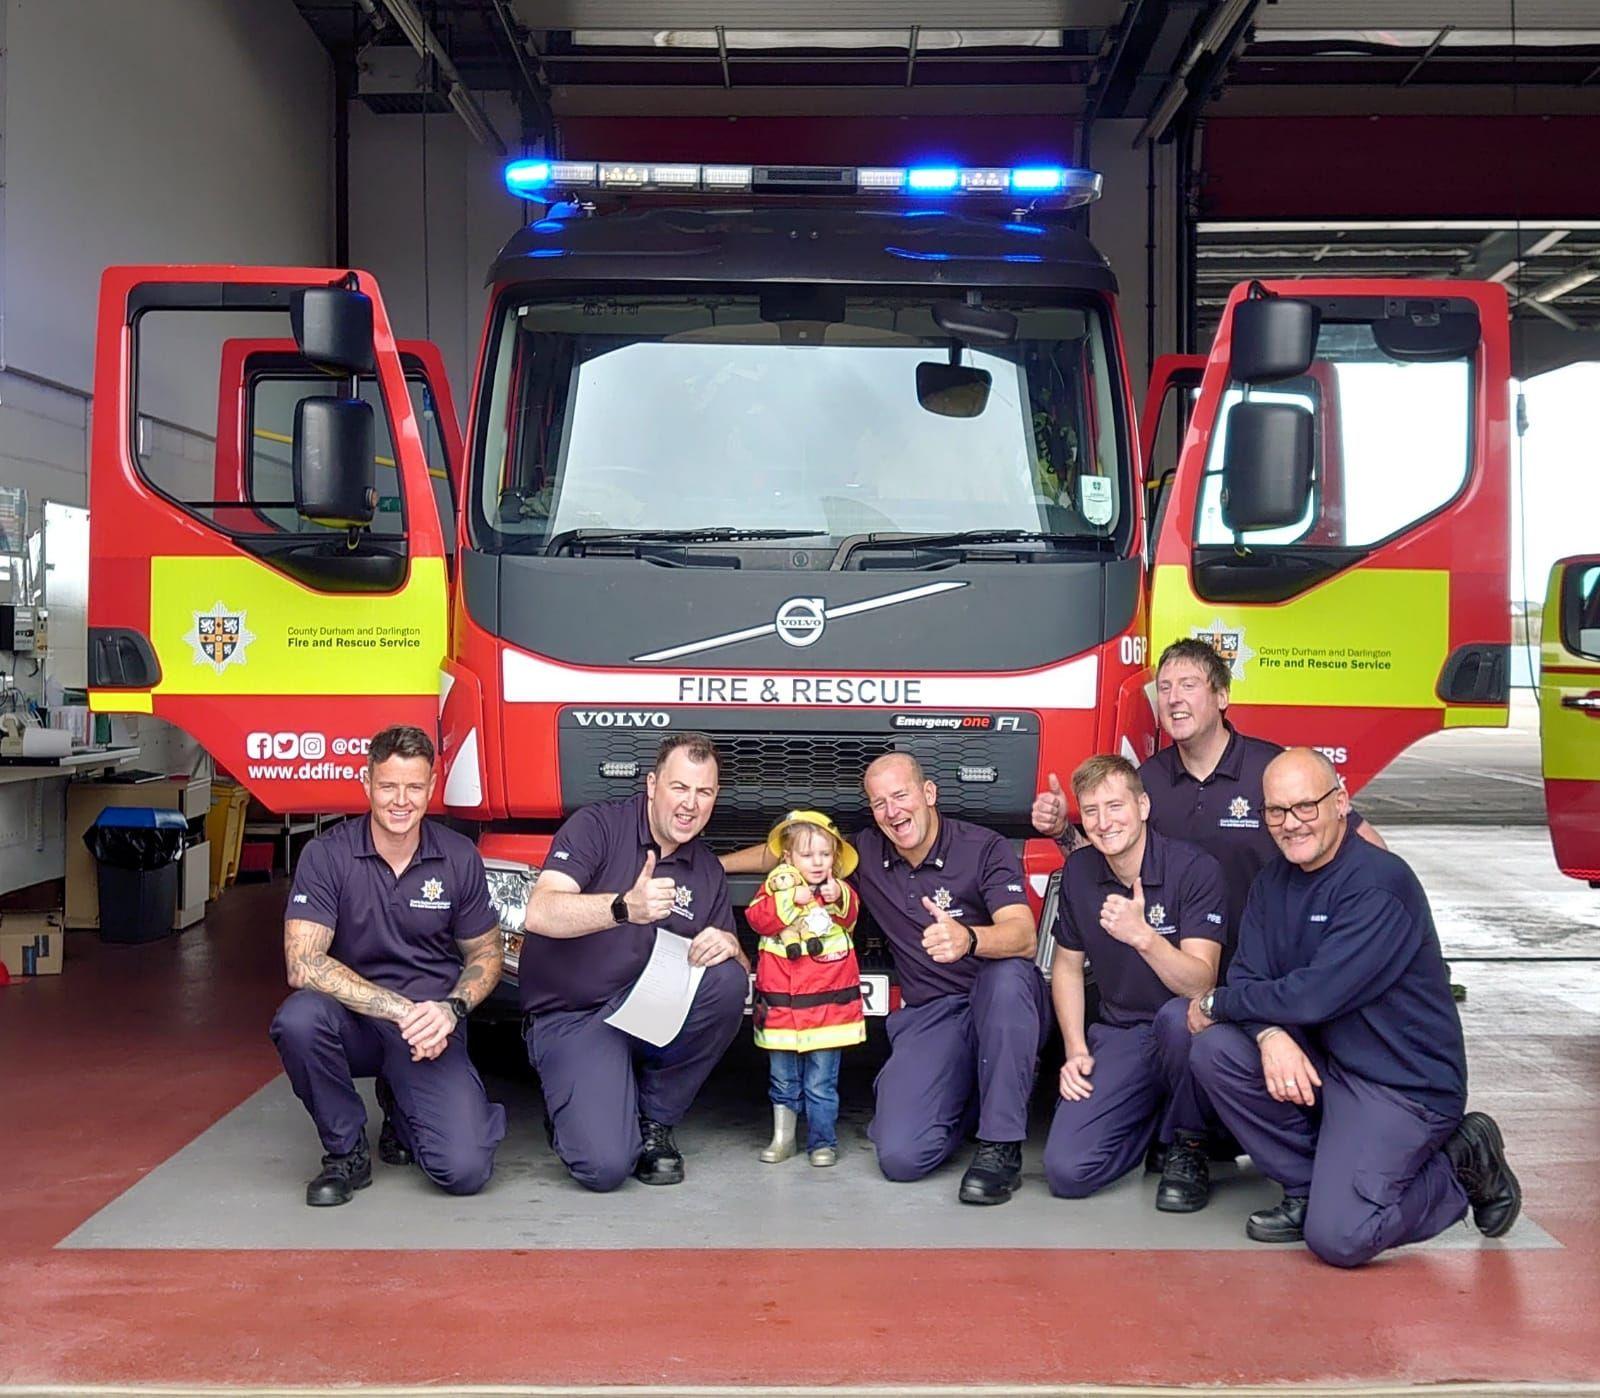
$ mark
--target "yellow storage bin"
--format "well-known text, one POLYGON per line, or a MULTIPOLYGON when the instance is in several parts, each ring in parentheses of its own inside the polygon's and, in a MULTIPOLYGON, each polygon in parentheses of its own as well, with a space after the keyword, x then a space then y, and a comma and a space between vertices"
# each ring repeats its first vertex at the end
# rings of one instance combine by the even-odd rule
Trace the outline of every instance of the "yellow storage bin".
POLYGON ((210 846, 210 896, 215 899, 224 887, 234 882, 237 875, 244 832, 248 792, 244 786, 218 781, 213 783, 211 805, 206 818, 206 833, 210 846))

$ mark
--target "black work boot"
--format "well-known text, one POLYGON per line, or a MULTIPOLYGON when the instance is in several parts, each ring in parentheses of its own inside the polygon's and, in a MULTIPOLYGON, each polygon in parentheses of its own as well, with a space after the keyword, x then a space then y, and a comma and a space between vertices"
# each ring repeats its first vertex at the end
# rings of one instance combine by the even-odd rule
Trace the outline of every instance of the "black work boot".
POLYGON ((1469 1199, 1476 1227, 1486 1237, 1499 1237, 1509 1231, 1521 1211, 1521 1186, 1506 1160, 1501 1132, 1492 1118, 1480 1111, 1467 1114, 1444 1145, 1443 1149, 1469 1199))
POLYGON ((352 1151, 345 1154, 327 1154, 322 1157, 322 1171, 306 1186, 306 1204, 315 1207, 328 1207, 342 1205, 349 1202, 355 1190, 366 1188, 371 1182, 371 1160, 364 1140, 352 1151))
POLYGON ((991 1205, 1005 1203, 1021 1184, 1021 1142, 993 1142, 980 1139, 972 1161, 961 1180, 958 1197, 963 1204, 991 1205))
POLYGON ((1177 1132, 1166 1150, 1161 1180, 1156 1195, 1155 1206, 1158 1211, 1182 1213, 1197 1212, 1209 1203, 1210 1179, 1205 1137, 1177 1132))
POLYGON ((670 1126, 641 1115, 640 1124, 643 1146, 634 1170, 635 1178, 642 1183, 653 1185, 674 1185, 682 1182, 684 1178, 683 1158, 675 1144, 670 1126))
POLYGON ((1290 1243, 1303 1241, 1308 1199, 1303 1196, 1290 1196, 1286 1194, 1280 1203, 1272 1209, 1254 1211, 1248 1218, 1246 1228, 1247 1236, 1254 1241, 1266 1243, 1290 1243))
POLYGON ((394 1124, 395 1100, 386 1080, 379 1076, 374 1081, 375 1095, 383 1116, 378 1142, 378 1156, 383 1163, 392 1166, 407 1166, 414 1163, 414 1155, 403 1142, 394 1124))

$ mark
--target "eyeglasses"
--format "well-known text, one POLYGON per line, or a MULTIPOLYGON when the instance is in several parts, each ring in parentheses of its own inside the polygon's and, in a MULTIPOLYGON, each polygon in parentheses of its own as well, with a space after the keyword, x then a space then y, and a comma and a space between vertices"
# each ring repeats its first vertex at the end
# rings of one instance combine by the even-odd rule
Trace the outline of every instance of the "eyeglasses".
POLYGON ((1297 802, 1287 806, 1267 804, 1263 808, 1263 816, 1267 825, 1274 827, 1283 825, 1290 811, 1302 823, 1310 822, 1317 817, 1321 803, 1341 789, 1339 784, 1314 800, 1297 802))

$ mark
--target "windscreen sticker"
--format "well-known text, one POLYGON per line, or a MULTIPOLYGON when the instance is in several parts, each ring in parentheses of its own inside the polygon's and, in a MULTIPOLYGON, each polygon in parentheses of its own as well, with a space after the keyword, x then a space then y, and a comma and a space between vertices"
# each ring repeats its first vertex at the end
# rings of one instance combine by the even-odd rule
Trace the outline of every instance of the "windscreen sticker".
POLYGON ((1086 521, 1092 525, 1100 527, 1110 524, 1114 511, 1113 489, 1111 477, 1086 475, 1079 478, 1080 509, 1086 521))

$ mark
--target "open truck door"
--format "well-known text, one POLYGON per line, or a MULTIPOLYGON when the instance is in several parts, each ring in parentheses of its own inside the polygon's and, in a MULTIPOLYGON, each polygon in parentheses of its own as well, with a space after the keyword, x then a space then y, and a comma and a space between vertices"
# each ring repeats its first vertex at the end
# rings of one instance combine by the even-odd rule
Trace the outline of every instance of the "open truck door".
POLYGON ((1207 637, 1224 654, 1233 672, 1231 715, 1244 730, 1283 744, 1309 744, 1327 753, 1355 791, 1418 738, 1447 727, 1506 725, 1509 699, 1509 328, 1507 294, 1495 283, 1360 280, 1249 283, 1231 294, 1203 374, 1155 547, 1150 636, 1154 655, 1178 637, 1207 637))
POLYGON ((369 736, 386 725, 409 722, 436 736, 440 669, 446 653, 447 551, 414 398, 374 280, 364 274, 322 269, 154 266, 109 268, 102 279, 90 472, 89 686, 96 711, 153 714, 187 731, 272 810, 355 811, 365 805, 357 780, 369 736), (252 356, 283 354, 284 379, 255 374, 272 366, 252 356))
MULTIPOLYGON (((280 530, 293 527, 292 509, 265 507, 251 501, 291 491, 294 408, 302 397, 328 392, 328 376, 306 360, 293 340, 238 339, 224 343, 219 377, 215 499, 237 501, 251 508, 238 514, 237 526, 280 530)), ((440 350, 430 341, 401 340, 396 345, 423 446, 429 480, 443 532, 447 563, 453 562, 463 462, 462 433, 440 350)), ((374 459, 374 480, 377 497, 375 528, 392 529, 399 519, 401 492, 393 446, 380 427, 374 459)), ((382 403, 377 378, 366 374, 358 376, 358 395, 381 415, 382 403)))
POLYGON ((1563 873, 1600 888, 1600 555, 1562 559, 1552 568, 1543 615, 1539 684, 1541 743, 1547 814, 1556 861, 1563 873))

